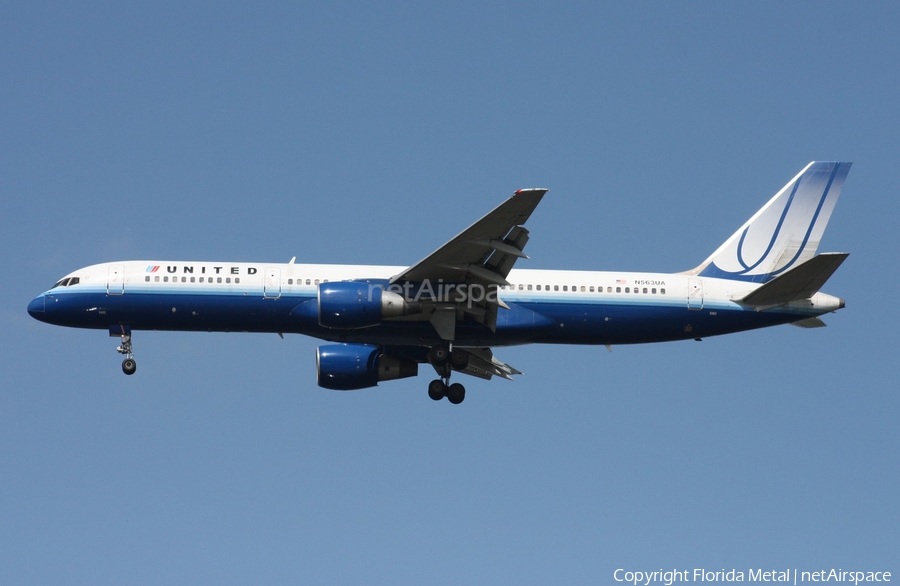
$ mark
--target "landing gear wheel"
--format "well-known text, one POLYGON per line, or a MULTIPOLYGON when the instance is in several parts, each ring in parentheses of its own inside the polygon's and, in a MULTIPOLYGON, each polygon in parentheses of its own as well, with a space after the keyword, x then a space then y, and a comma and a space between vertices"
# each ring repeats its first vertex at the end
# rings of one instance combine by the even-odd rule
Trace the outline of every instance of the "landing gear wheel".
POLYGON ((450 355, 450 362, 453 368, 457 370, 463 370, 467 367, 469 360, 469 354, 467 351, 460 349, 454 349, 450 355))
POLYGON ((126 356, 122 363, 122 370, 127 375, 132 375, 136 370, 136 361, 134 360, 132 340, 130 330, 125 330, 123 326, 123 331, 121 334, 121 338, 122 344, 117 348, 117 352, 126 356))
POLYGON ((446 363, 450 357, 449 349, 445 346, 433 346, 430 352, 430 357, 429 362, 435 365, 442 365, 446 363))
POLYGON ((453 404, 458 404, 462 403, 465 397, 465 388, 462 384, 458 383, 454 383, 449 386, 447 390, 446 395, 449 401, 453 404))
POLYGON ((428 388, 428 396, 432 399, 436 401, 443 399, 447 391, 447 386, 440 379, 436 379, 429 383, 428 388))

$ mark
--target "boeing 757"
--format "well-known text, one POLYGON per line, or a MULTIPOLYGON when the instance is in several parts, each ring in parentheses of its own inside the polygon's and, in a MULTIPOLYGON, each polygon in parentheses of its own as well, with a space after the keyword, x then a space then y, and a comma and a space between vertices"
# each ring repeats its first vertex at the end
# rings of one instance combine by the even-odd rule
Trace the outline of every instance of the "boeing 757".
POLYGON ((602 345, 632 344, 702 338, 782 324, 813 328, 825 326, 820 316, 844 307, 844 300, 819 291, 849 254, 816 252, 851 165, 843 162, 811 162, 703 262, 691 270, 674 273, 514 269, 530 237, 524 225, 548 190, 522 189, 432 253, 412 266, 333 265, 261 262, 257 263, 154 260, 108 262, 71 271, 29 304, 28 311, 35 319, 54 325, 105 330, 121 339, 122 369, 129 376, 136 371, 132 335, 137 330, 297 333, 325 340, 316 353, 317 384, 331 390, 353 390, 377 386, 379 382, 416 376, 420 364, 431 364, 438 376, 427 385, 430 398, 460 404, 466 396, 463 384, 449 382, 453 373, 510 379, 522 372, 494 357, 494 348, 532 343, 602 345))

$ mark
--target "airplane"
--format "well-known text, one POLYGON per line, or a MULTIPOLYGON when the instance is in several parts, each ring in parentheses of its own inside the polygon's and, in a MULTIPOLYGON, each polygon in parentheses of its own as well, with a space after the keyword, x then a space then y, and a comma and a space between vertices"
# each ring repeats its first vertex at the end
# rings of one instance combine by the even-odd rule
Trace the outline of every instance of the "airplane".
POLYGON ((122 369, 129 376, 136 371, 132 335, 138 330, 297 333, 328 341, 316 350, 317 385, 331 390, 353 390, 374 387, 380 382, 417 376, 419 364, 430 364, 439 376, 428 384, 428 397, 457 404, 465 399, 465 386, 449 381, 455 371, 483 379, 510 378, 523 373, 495 357, 492 348, 533 343, 599 345, 633 344, 702 338, 782 324, 813 328, 825 326, 820 316, 845 307, 845 300, 818 291, 848 256, 847 252, 815 254, 852 163, 813 161, 803 169, 699 266, 679 273, 513 269, 530 237, 524 225, 548 189, 519 189, 510 198, 413 266, 328 265, 266 262, 122 261, 91 265, 68 274, 28 304, 29 315, 48 324, 105 330, 121 339, 122 369))

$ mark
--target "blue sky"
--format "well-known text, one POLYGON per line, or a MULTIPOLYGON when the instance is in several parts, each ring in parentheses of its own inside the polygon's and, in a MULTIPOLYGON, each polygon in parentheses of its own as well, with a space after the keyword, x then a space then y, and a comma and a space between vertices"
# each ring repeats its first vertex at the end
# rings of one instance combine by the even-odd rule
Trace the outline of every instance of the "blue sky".
POLYGON ((842 568, 900 573, 900 474, 895 342, 898 253, 900 112, 900 8, 894 3, 343 3, 3 4, 0 8, 0 258, 7 272, 0 294, 0 473, 0 582, 93 584, 364 583, 611 583, 614 569, 842 568), (852 253, 825 288, 849 304, 818 331, 786 326, 703 341, 628 347, 531 347, 500 349, 497 356, 526 372, 516 382, 471 380, 460 408, 426 398, 427 375, 353 393, 331 392, 315 387, 314 341, 296 336, 137 332, 138 374, 122 376, 115 341, 102 332, 53 328, 28 317, 26 303, 69 270, 122 258, 413 264, 521 187, 552 189, 531 219, 528 268, 679 271, 695 266, 805 165, 814 159, 855 162, 820 249, 852 253))

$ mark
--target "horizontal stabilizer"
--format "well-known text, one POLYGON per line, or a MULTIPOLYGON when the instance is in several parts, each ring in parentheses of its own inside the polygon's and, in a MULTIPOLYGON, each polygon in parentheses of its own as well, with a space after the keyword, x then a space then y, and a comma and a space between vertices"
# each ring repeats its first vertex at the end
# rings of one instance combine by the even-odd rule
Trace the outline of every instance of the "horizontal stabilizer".
POLYGON ((757 307, 774 307, 794 301, 812 298, 849 255, 844 253, 822 253, 768 282, 741 299, 741 304, 757 307))

